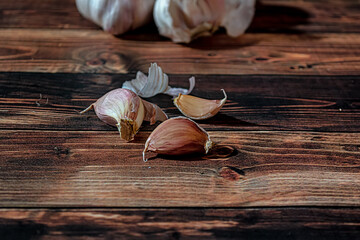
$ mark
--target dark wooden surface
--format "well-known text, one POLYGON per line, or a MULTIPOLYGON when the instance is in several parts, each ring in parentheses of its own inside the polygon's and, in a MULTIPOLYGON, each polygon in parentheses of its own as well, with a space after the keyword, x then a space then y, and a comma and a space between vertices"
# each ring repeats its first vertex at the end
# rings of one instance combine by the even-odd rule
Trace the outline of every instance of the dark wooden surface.
MULTIPOLYGON (((188 45, 175 44, 158 35, 155 25, 150 25, 118 37, 104 33, 95 25, 81 17, 77 11, 73 0, 1 1, 0 9, 0 239, 237 239, 242 238, 265 239, 360 239, 360 2, 356 0, 338 1, 292 1, 269 0, 258 1, 254 21, 245 35, 235 39, 227 38, 222 30, 213 37, 199 39, 188 45), (222 98, 221 87, 227 91, 229 101, 215 118, 199 122, 220 147, 208 156, 195 156, 184 158, 154 157, 144 164, 141 154, 146 139, 155 126, 144 125, 131 144, 121 141, 116 130, 98 120, 93 111, 81 116, 79 112, 109 90, 120 87, 124 81, 133 79, 138 69, 146 72, 151 62, 157 62, 169 76, 171 86, 187 87, 189 76, 195 76, 197 80, 193 95, 214 99, 222 98), (229 155, 227 146, 234 150, 229 155)), ((181 115, 168 96, 159 95, 149 100, 160 106, 171 117, 181 115)))
POLYGON ((125 209, 25 209, 8 209, 4 211, 0 210, 0 234, 4 237, 10 236, 16 239, 130 239, 257 239, 358 239, 360 210, 356 208, 339 208, 333 209, 311 208, 253 208, 239 209, 235 208, 219 209, 210 209, 206 208, 196 209, 189 208, 185 209, 154 208, 146 209, 125 209))

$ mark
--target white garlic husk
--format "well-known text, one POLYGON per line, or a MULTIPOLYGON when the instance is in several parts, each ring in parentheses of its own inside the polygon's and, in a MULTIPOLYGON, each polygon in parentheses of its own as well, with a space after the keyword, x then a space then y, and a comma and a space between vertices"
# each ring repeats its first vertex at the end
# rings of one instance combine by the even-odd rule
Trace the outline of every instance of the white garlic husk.
POLYGON ((151 63, 151 65, 149 69, 148 76, 140 71, 137 72, 136 78, 130 81, 127 81, 123 83, 122 87, 131 90, 137 94, 141 97, 146 98, 152 97, 158 94, 163 93, 174 97, 181 93, 185 95, 191 93, 195 85, 195 79, 196 78, 192 77, 188 80, 190 84, 189 89, 179 88, 175 88, 168 85, 169 80, 167 74, 163 72, 160 66, 155 63, 151 63))
POLYGON ((146 24, 152 20, 152 13, 155 0, 76 0, 76 4, 79 11, 84 17, 92 21, 103 28, 104 30, 113 34, 121 34, 133 29, 137 28, 146 24))
POLYGON ((159 31, 161 35, 171 38, 175 42, 181 42, 188 43, 197 37, 210 35, 220 27, 224 27, 226 30, 228 35, 232 37, 236 37, 244 33, 251 22, 255 11, 255 4, 256 0, 156 0, 154 8, 154 19, 159 31))

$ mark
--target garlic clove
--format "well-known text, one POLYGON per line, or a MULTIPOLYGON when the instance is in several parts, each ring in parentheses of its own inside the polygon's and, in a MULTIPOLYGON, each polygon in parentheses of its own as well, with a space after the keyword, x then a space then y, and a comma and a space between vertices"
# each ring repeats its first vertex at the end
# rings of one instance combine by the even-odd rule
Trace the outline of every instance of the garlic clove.
POLYGON ((92 108, 94 108, 94 110, 99 119, 108 124, 117 127, 121 138, 127 141, 133 140, 135 135, 139 129, 144 119, 145 115, 145 109, 142 100, 133 92, 127 89, 118 88, 107 93, 96 101, 95 103, 91 104, 88 108, 81 112, 81 114, 86 112, 92 108))
POLYGON ((145 143, 145 147, 143 153, 143 160, 146 161, 145 155, 148 151, 166 155, 182 155, 199 153, 203 154, 207 154, 213 145, 207 132, 196 123, 188 118, 182 117, 175 117, 167 120, 160 124, 150 135, 145 143))
POLYGON ((152 97, 160 93, 164 93, 172 96, 176 96, 180 93, 185 94, 189 94, 193 89, 195 85, 195 78, 193 77, 189 79, 190 83, 190 89, 177 88, 173 88, 168 85, 168 77, 156 63, 151 63, 150 69, 147 77, 143 72, 138 71, 135 79, 128 81, 124 82, 122 87, 131 90, 137 94, 141 97, 147 98, 152 97))
POLYGON ((142 102, 145 109, 145 113, 144 120, 150 122, 150 125, 153 125, 155 122, 160 121, 164 121, 168 119, 168 117, 157 105, 146 101, 142 99, 142 102))
POLYGON ((142 26, 151 21, 152 17, 152 12, 155 0, 76 0, 76 4, 79 11, 84 17, 92 21, 103 28, 104 30, 113 34, 121 34, 125 32, 142 26))
POLYGON ((202 120, 210 118, 214 116, 218 113, 225 103, 227 99, 226 93, 224 89, 220 89, 224 92, 224 98, 220 100, 210 100, 197 97, 188 95, 179 94, 179 96, 173 100, 175 105, 179 110, 183 114, 188 117, 192 119, 198 120, 202 120))

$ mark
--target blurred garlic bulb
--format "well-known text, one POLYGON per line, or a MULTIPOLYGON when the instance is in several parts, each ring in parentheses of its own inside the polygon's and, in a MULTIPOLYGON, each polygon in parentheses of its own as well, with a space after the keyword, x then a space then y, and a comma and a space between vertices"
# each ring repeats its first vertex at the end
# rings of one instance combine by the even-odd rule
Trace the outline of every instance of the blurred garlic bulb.
POLYGON ((125 32, 139 27, 144 25, 149 22, 152 18, 152 13, 153 7, 155 0, 76 0, 76 4, 79 11, 84 17, 92 21, 103 28, 104 30, 113 34, 121 34, 125 32))
POLYGON ((210 35, 220 27, 226 28, 227 34, 232 37, 236 37, 242 34, 250 24, 254 14, 255 8, 255 0, 156 0, 154 8, 154 19, 161 35, 167 36, 175 42, 183 42, 188 43, 197 37, 210 35))

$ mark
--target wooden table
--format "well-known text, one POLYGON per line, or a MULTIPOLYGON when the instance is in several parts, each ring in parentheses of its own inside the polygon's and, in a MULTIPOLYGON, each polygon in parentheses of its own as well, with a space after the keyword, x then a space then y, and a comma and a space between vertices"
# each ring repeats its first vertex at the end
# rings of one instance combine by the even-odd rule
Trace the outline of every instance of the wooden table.
MULTIPOLYGON (((0 239, 142 239, 236 239, 244 237, 258 239, 360 239, 360 4, 359 0, 337 1, 298 1, 264 0, 259 2, 253 23, 245 35, 235 39, 228 38, 222 31, 213 37, 199 39, 188 45, 175 44, 157 34, 155 26, 151 25, 117 38, 102 31, 96 26, 79 15, 73 0, 0 0, 0 239), (194 95, 214 99, 222 98, 221 87, 228 93, 228 102, 216 117, 198 123, 207 130, 215 142, 235 148, 235 152, 229 157, 193 157, 182 159, 158 157, 146 163, 142 161, 141 154, 145 141, 154 127, 145 123, 132 143, 121 141, 116 130, 100 121, 92 111, 82 116, 77 113, 109 90, 120 87, 124 81, 133 79, 137 70, 147 72, 150 62, 157 62, 169 76, 171 86, 187 87, 189 75, 197 78, 194 95)), ((170 117, 181 115, 167 95, 159 95, 149 100, 160 105, 170 117)))

